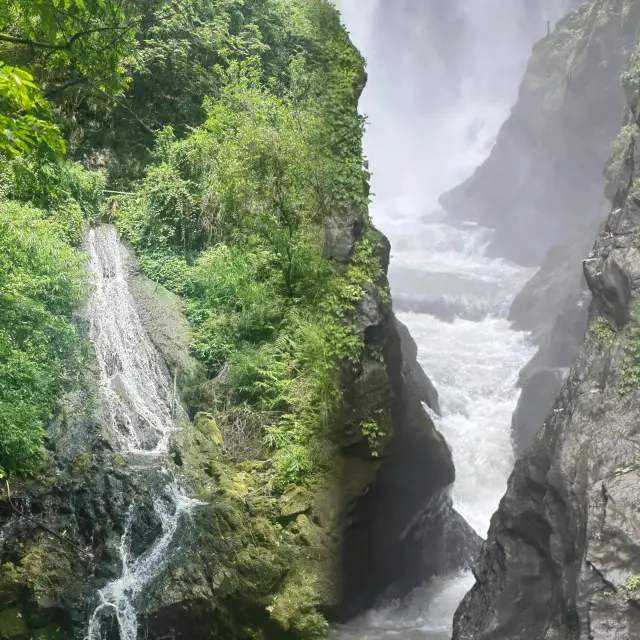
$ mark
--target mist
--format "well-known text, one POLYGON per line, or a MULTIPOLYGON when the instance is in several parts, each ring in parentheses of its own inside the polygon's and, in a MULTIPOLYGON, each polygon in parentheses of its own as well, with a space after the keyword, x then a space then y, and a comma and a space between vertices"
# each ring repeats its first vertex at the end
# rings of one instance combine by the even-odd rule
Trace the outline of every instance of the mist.
MULTIPOLYGON (((519 399, 518 373, 535 352, 527 333, 513 330, 507 316, 515 295, 534 273, 532 269, 486 253, 493 231, 475 224, 451 224, 438 202, 441 195, 468 178, 487 157, 518 96, 518 91, 534 42, 545 35, 573 2, 559 0, 506 2, 502 0, 342 0, 338 4, 354 42, 367 59, 368 83, 359 107, 369 120, 364 144, 372 177, 372 216, 375 224, 390 238, 392 249, 390 278, 395 310, 418 344, 420 362, 440 393, 442 415, 434 418, 453 451, 457 474, 452 493, 455 507, 480 535, 485 537, 492 514, 504 492, 514 462, 510 434, 511 416, 519 399)), ((335 632, 346 640, 367 640, 392 638, 442 640, 450 637, 453 612, 474 580, 468 572, 432 580, 400 603, 380 602, 375 610, 335 632)))

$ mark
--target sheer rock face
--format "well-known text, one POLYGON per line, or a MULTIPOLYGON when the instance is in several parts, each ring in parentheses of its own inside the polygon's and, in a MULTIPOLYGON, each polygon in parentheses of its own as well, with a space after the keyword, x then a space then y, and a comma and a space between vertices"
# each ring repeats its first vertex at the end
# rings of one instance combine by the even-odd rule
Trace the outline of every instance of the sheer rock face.
MULTIPOLYGON (((401 597, 434 575, 469 565, 479 549, 480 538, 453 508, 449 493, 455 474, 451 452, 442 435, 438 432, 425 407, 438 411, 437 392, 417 361, 417 348, 408 331, 393 315, 386 276, 361 300, 354 322, 363 335, 365 346, 360 364, 355 370, 345 371, 343 382, 346 401, 344 411, 336 426, 341 449, 339 502, 343 513, 340 564, 340 602, 336 614, 341 619, 347 619, 373 606, 380 598, 401 597), (360 425, 374 415, 384 434, 376 450, 360 425)), ((370 230, 375 239, 382 266, 388 265, 389 242, 381 233, 370 230)))
POLYGON ((549 382, 573 363, 584 338, 590 294, 581 265, 610 210, 605 198, 603 168, 619 125, 623 94, 619 87, 620 76, 637 41, 640 18, 640 3, 634 0, 588 0, 559 22, 554 32, 536 44, 512 114, 502 128, 492 154, 470 179, 441 198, 445 208, 454 219, 471 219, 497 230, 489 248, 491 254, 523 263, 541 263, 540 269, 514 300, 509 317, 516 329, 530 331, 539 351, 520 373, 520 384, 523 388, 517 413, 511 428, 516 454, 521 454, 543 423, 539 416, 556 400, 559 384, 539 384, 543 378, 549 382))
MULTIPOLYGON (((589 312, 591 322, 599 322, 588 334, 552 411, 531 448, 517 463, 475 569, 476 583, 461 605, 454 619, 454 640, 487 640, 495 638, 514 640, 629 640, 640 637, 640 594, 633 578, 640 574, 640 477, 639 452, 640 394, 637 372, 638 364, 640 285, 640 205, 628 189, 616 195, 614 209, 583 268, 593 297, 589 312), (597 330, 607 321, 610 331, 597 330)), ((635 140, 625 161, 632 170, 629 188, 640 169, 640 146, 635 140)))
POLYGON ((450 216, 458 220, 473 220, 486 227, 497 229, 489 250, 495 255, 525 264, 540 264, 551 245, 571 243, 581 238, 582 229, 598 212, 598 205, 603 199, 602 169, 608 156, 611 143, 617 133, 623 100, 619 87, 619 78, 636 43, 640 16, 640 4, 634 0, 594 0, 583 4, 558 23, 554 31, 535 45, 516 105, 500 132, 495 146, 486 162, 464 183, 443 196, 441 201, 450 216))

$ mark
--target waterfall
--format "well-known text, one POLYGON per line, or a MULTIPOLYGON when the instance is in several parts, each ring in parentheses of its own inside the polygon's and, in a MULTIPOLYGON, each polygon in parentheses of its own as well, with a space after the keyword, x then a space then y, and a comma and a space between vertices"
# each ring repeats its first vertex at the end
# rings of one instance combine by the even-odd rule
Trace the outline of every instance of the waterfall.
MULTIPOLYGON (((519 394, 516 384, 519 370, 534 354, 527 335, 512 330, 506 317, 512 299, 533 271, 507 261, 490 259, 484 253, 491 231, 472 225, 453 227, 437 204, 440 195, 468 177, 487 156, 515 99, 532 45, 571 4, 571 0, 504 3, 500 0, 343 0, 337 3, 355 42, 367 58, 369 79, 360 107, 370 121, 364 144, 372 172, 373 220, 388 236, 392 246, 390 281, 397 314, 409 328, 418 345, 420 362, 439 390, 442 412, 436 423, 452 447, 457 474, 453 495, 456 508, 483 537, 486 533, 491 516, 503 494, 513 461, 509 422, 519 394)), ((438 640, 450 638, 453 612, 473 581, 470 572, 434 579, 401 602, 391 603, 333 632, 341 640, 384 640, 392 638, 438 640)))
POLYGON ((146 550, 134 558, 131 548, 131 534, 139 506, 134 501, 130 507, 118 550, 121 563, 121 576, 105 585, 97 594, 98 602, 89 623, 85 640, 104 640, 114 617, 117 621, 120 640, 138 640, 137 604, 146 587, 158 576, 166 565, 168 553, 176 535, 182 516, 189 513, 198 502, 186 496, 171 472, 166 455, 170 438, 179 419, 184 419, 183 410, 176 401, 170 377, 162 358, 153 344, 137 312, 128 283, 128 253, 120 242, 115 228, 106 225, 90 230, 88 238, 89 272, 93 290, 88 307, 90 326, 89 334, 99 366, 101 395, 109 415, 109 426, 122 455, 137 459, 137 469, 148 486, 154 487, 153 511, 161 526, 161 533, 146 550))
POLYGON ((172 391, 170 381, 161 358, 146 332, 138 315, 127 282, 126 263, 127 255, 117 236, 115 228, 107 226, 90 230, 88 241, 89 273, 94 290, 89 302, 90 336, 99 363, 101 390, 109 411, 112 431, 125 452, 145 454, 166 452, 173 425, 172 412, 172 391))

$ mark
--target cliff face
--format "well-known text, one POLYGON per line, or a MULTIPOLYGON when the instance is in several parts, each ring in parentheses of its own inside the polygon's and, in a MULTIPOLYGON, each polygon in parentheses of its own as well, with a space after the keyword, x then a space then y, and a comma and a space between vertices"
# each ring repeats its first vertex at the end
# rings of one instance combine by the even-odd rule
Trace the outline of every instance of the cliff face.
POLYGON ((632 132, 621 155, 625 186, 614 195, 614 207, 582 268, 593 299, 589 308, 590 329, 556 403, 535 442, 516 465, 505 496, 494 518, 475 573, 477 583, 460 606, 454 621, 454 639, 480 640, 499 637, 514 640, 612 638, 635 638, 640 634, 639 579, 640 542, 637 499, 640 477, 638 463, 639 375, 638 307, 640 300, 640 204, 635 187, 640 173, 640 148, 637 135, 637 86, 633 89, 626 129, 632 132))
MULTIPOLYGON (((436 390, 417 362, 417 348, 407 329, 393 316, 391 300, 373 296, 360 303, 357 321, 364 333, 365 349, 358 371, 345 375, 346 411, 338 427, 341 446, 341 502, 344 509, 343 535, 340 569, 342 588, 339 616, 344 620, 372 607, 380 597, 401 597, 434 575, 468 566, 479 546, 479 537, 453 508, 448 491, 456 476, 450 449, 425 409, 424 403, 435 411, 439 410, 436 390), (386 443, 382 451, 373 456, 365 434, 358 428, 363 417, 372 413, 385 416, 386 443)), ((379 245, 385 270, 388 265, 389 243, 380 233, 379 245)), ((379 284, 386 290, 388 286, 385 276, 379 284)))
POLYGON ((555 30, 536 44, 521 87, 519 97, 510 117, 503 126, 489 158, 468 180, 442 197, 441 201, 450 216, 458 220, 472 220, 496 230, 490 249, 492 254, 525 264, 540 264, 551 245, 570 243, 580 238, 581 230, 597 216, 602 199, 602 169, 609 154, 610 145, 618 129, 622 100, 618 88, 620 74, 628 60, 637 38, 640 4, 627 0, 598 0, 584 3, 559 22, 555 30))
MULTIPOLYGON (((608 213, 603 168, 619 125, 623 95, 619 88, 620 74, 626 67, 637 38, 640 7, 636 1, 596 0, 583 3, 560 21, 554 31, 535 45, 512 115, 503 126, 489 158, 467 181, 441 198, 450 216, 458 220, 470 219, 496 230, 488 250, 493 255, 523 263, 542 263, 538 272, 515 298, 509 316, 516 329, 529 331, 539 350, 519 376, 523 390, 511 425, 516 455, 521 455, 532 441, 554 401, 583 340, 590 297, 580 266, 608 213)), ((614 193, 619 161, 615 153, 606 170, 608 198, 614 193)))

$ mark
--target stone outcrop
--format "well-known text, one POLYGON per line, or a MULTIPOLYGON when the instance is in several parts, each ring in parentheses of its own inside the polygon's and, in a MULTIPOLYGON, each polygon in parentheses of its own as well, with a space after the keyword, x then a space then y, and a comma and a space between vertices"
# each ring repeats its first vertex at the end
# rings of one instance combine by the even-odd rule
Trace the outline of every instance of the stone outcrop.
MULTIPOLYGON (((535 45, 515 107, 502 128, 489 158, 466 182, 443 196, 442 201, 452 220, 469 219, 496 230, 488 250, 492 255, 526 264, 541 264, 540 269, 514 300, 509 316, 515 329, 529 331, 538 351, 521 372, 519 383, 523 388, 518 409, 511 425, 515 450, 519 456, 542 425, 543 412, 551 406, 559 390, 558 376, 573 363, 584 338, 590 294, 581 265, 610 209, 606 201, 603 169, 619 124, 623 98, 618 83, 637 40, 640 4, 627 0, 593 0, 583 3, 560 21, 554 31, 535 45)), ((611 160, 607 171, 611 198, 611 160)))
MULTIPOLYGON (((437 392, 417 361, 417 347, 406 328, 393 315, 386 276, 381 279, 360 303, 356 311, 355 324, 362 333, 365 346, 360 365, 344 372, 345 409, 336 426, 340 452, 340 484, 339 499, 344 516, 341 532, 339 619, 347 619, 373 606, 380 598, 401 597, 434 575, 467 566, 479 548, 479 537, 452 507, 449 490, 455 478, 455 471, 449 447, 433 423, 424 405, 439 412, 437 392), (373 439, 365 426, 373 422, 379 431, 373 439)), ((363 227, 363 234, 368 232, 386 272, 390 248, 387 239, 374 229, 363 227)))
POLYGON ((595 0, 583 3, 559 22, 555 30, 535 45, 515 107, 500 131, 496 144, 487 160, 468 180, 442 197, 441 202, 453 220, 472 220, 497 231, 488 250, 493 254, 524 264, 540 264, 551 244, 570 244, 584 238, 582 231, 598 213, 603 197, 602 170, 617 131, 623 101, 619 88, 619 78, 635 46, 640 20, 640 5, 632 0, 595 0))
POLYGON ((505 637, 511 640, 549 640, 628 639, 640 637, 640 524, 638 520, 638 496, 640 487, 639 440, 640 326, 637 313, 640 300, 640 204, 633 191, 640 170, 640 146, 634 135, 623 157, 629 183, 614 196, 614 208, 583 267, 593 298, 589 309, 590 329, 556 403, 534 443, 516 465, 503 500, 493 518, 487 540, 475 570, 476 583, 459 608, 454 621, 454 640, 480 640, 505 637))

